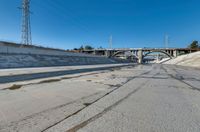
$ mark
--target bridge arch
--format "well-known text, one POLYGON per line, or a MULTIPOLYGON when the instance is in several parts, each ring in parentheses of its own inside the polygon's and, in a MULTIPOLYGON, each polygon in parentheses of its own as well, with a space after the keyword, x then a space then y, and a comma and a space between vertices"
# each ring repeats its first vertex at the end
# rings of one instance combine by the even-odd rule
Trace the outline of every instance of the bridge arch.
POLYGON ((160 50, 155 50, 147 52, 144 56, 143 54, 143 58, 150 54, 155 52, 159 52, 164 54, 167 55, 171 60, 173 58, 170 54, 164 51, 160 50))
MULTIPOLYGON (((125 55, 125 52, 132 52, 130 51, 117 51, 117 52, 110 56, 110 57, 114 57, 118 55, 119 54, 124 53, 125 55)), ((132 54, 128 56, 133 56, 138 59, 138 56, 134 54, 130 53, 132 54)))

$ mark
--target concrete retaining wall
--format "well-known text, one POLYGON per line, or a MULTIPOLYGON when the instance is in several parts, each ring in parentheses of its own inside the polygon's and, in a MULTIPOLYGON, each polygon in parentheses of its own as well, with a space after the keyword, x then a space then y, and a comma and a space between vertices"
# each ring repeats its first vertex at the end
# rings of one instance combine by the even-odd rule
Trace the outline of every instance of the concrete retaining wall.
POLYGON ((12 43, 6 42, 0 42, 0 53, 7 54, 25 54, 42 55, 46 55, 63 56, 79 56, 84 57, 82 56, 89 57, 99 57, 99 56, 83 54, 81 53, 77 53, 67 52, 63 50, 57 49, 47 48, 35 46, 29 45, 23 45, 23 46, 19 44, 12 43))
POLYGON ((86 57, 68 56, 57 56, 43 55, 39 55, 21 54, 0 54, 0 68, 13 68, 32 67, 39 67, 58 66, 62 66, 81 65, 85 65, 104 64, 110 64, 119 63, 115 60, 109 59, 110 58, 98 57, 86 57))
POLYGON ((12 68, 33 67, 39 67, 54 66, 58 66, 79 65, 106 64, 121 63, 124 61, 112 59, 104 57, 87 54, 86 54, 67 52, 63 50, 57 49, 47 48, 29 45, 23 45, 23 46, 19 44, 4 42, 0 42, 0 68, 12 68))

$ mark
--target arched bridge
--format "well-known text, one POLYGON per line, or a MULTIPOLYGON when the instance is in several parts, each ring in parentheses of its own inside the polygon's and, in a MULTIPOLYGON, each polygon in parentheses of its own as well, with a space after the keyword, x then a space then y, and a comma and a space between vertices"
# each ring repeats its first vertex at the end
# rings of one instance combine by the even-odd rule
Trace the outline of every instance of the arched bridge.
POLYGON ((143 58, 147 56, 152 53, 156 53, 159 52, 164 54, 170 58, 172 59, 173 57, 173 55, 170 55, 168 52, 160 50, 151 50, 153 51, 149 51, 143 55, 143 58))
POLYGON ((193 52, 200 51, 200 49, 181 48, 129 48, 125 49, 101 49, 85 50, 81 51, 84 53, 98 55, 109 57, 115 57, 119 55, 120 54, 132 53, 128 55, 131 56, 132 56, 138 59, 138 63, 142 63, 143 62, 143 58, 150 54, 154 52, 160 52, 166 55, 170 58, 173 58, 183 54, 191 53, 193 52))
POLYGON ((107 57, 116 57, 120 55, 121 54, 123 54, 128 57, 133 56, 133 57, 138 58, 137 54, 134 54, 130 51, 125 51, 121 50, 123 51, 117 51, 113 54, 109 54, 111 55, 107 57))

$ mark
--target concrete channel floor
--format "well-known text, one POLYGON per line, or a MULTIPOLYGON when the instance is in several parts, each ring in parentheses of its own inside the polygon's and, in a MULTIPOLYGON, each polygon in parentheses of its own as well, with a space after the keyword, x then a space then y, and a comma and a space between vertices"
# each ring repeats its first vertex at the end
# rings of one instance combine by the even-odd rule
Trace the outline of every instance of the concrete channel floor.
POLYGON ((185 131, 190 132, 200 132, 200 70, 187 67, 183 67, 170 65, 156 65, 148 65, 128 66, 120 68, 115 68, 107 70, 88 73, 81 76, 73 76, 73 78, 67 77, 58 81, 47 82, 43 83, 25 85, 16 90, 4 89, 0 90, 0 114, 2 118, 0 118, 0 132, 14 131, 31 132, 73 132, 77 131, 84 132, 170 132, 181 132, 185 131))

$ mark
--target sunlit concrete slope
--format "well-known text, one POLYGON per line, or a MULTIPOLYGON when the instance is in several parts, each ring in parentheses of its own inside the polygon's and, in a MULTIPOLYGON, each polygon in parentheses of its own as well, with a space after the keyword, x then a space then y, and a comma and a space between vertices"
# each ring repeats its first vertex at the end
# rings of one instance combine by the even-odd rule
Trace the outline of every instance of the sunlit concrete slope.
POLYGON ((0 40, 0 68, 12 68, 33 67, 43 67, 56 66, 85 65, 104 64, 108 64, 121 63, 125 61, 117 59, 112 59, 105 57, 88 54, 78 53, 68 52, 64 50, 60 49, 47 48, 45 47, 30 45, 24 45, 8 42, 1 42, 0 40))
POLYGON ((104 57, 88 57, 82 56, 84 57, 72 56, 57 56, 41 55, 37 55, 19 54, 0 54, 0 68, 12 68, 31 67, 38 67, 57 66, 63 66, 85 65, 104 64, 113 64, 121 62, 123 62, 123 60, 115 60, 104 57))
POLYGON ((200 52, 197 52, 193 53, 185 55, 180 56, 169 61, 165 62, 165 64, 172 64, 186 66, 195 67, 200 68, 200 52))

